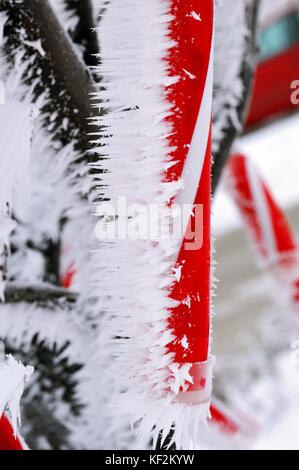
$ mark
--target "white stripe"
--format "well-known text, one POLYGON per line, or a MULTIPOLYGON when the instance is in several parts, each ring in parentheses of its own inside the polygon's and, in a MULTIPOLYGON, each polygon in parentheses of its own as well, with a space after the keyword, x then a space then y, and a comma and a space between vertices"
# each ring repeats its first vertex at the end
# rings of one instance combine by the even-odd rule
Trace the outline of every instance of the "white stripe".
POLYGON ((248 158, 245 161, 249 184, 252 192, 253 202, 254 206, 256 209, 258 220, 259 221, 263 237, 264 246, 267 252, 268 260, 268 264, 275 260, 277 255, 277 250, 276 241, 273 232, 273 228, 268 206, 266 199, 265 201, 264 191, 255 169, 254 165, 252 164, 248 158))
MULTIPOLYGON (((213 77, 214 52, 213 49, 214 41, 212 38, 210 59, 203 96, 196 124, 191 143, 182 174, 182 178, 184 181, 184 187, 178 194, 175 200, 175 204, 183 206, 184 204, 192 206, 194 203, 199 186, 206 154, 210 131, 212 107, 213 77)), ((188 224, 187 220, 183 232, 185 234, 188 224)))

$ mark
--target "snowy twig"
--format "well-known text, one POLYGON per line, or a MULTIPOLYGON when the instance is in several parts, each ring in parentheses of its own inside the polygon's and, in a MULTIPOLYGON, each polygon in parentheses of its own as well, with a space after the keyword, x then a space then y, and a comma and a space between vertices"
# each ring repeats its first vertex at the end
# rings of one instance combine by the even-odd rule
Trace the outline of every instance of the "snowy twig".
MULTIPOLYGON (((227 112, 228 116, 221 131, 221 138, 214 149, 214 162, 212 174, 212 187, 213 193, 215 193, 223 170, 230 153, 231 148, 235 140, 242 131, 243 127, 243 123, 246 116, 248 101, 250 97, 253 75, 255 68, 255 60, 257 48, 256 45, 256 36, 257 22, 260 0, 252 0, 246 2, 245 11, 245 16, 247 33, 245 37, 245 50, 240 55, 241 62, 239 72, 239 79, 241 80, 242 90, 235 106, 234 113, 229 111, 231 104, 228 97, 228 103, 221 103, 221 108, 215 112, 214 121, 223 119, 221 114, 227 112)), ((235 32, 226 31, 226 34, 235 34, 235 32)), ((224 93, 220 86, 219 93, 224 93)), ((216 101, 217 99, 217 90, 216 92, 216 101)))
POLYGON ((6 283, 5 296, 6 303, 12 304, 21 302, 30 303, 35 303, 41 306, 53 306, 53 308, 59 306, 60 308, 64 307, 69 310, 73 308, 77 300, 77 294, 69 290, 52 286, 47 284, 33 285, 25 285, 13 283, 6 283))

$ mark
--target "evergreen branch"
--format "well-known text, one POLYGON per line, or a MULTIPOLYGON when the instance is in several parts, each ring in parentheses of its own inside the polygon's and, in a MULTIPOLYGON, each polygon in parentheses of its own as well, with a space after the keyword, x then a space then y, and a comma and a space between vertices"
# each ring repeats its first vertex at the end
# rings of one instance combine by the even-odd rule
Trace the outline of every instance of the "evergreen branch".
POLYGON ((95 90, 95 84, 89 71, 75 50, 70 38, 61 25, 47 0, 26 0, 26 2, 12 2, 5 0, 1 3, 0 11, 5 11, 8 17, 3 34, 6 38, 5 47, 9 58, 12 63, 20 50, 24 51, 23 62, 28 61, 28 65, 23 75, 22 79, 29 87, 33 85, 33 93, 35 100, 42 96, 46 98, 42 108, 46 128, 51 125, 51 134, 64 145, 75 142, 75 147, 87 156, 89 147, 90 117, 98 115, 98 110, 92 106, 90 96, 95 90), (41 49, 33 47, 40 42, 41 49), (53 124, 54 112, 57 116, 53 124))

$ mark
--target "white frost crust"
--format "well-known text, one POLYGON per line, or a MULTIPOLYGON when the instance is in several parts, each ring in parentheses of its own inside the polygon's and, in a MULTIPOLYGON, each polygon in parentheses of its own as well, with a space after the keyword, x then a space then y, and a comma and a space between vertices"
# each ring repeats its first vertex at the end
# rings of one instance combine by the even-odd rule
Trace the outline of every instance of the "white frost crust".
MULTIPOLYGON (((186 390, 193 380, 190 374, 191 364, 176 365, 166 346, 175 339, 168 325, 169 309, 177 304, 169 298, 167 289, 174 280, 173 265, 173 255, 177 253, 178 247, 174 242, 153 243, 149 241, 128 239, 102 242, 96 256, 99 270, 102 274, 98 281, 102 294, 102 308, 114 338, 112 346, 115 359, 110 365, 110 372, 119 382, 119 398, 110 402, 114 413, 128 418, 137 428, 142 440, 151 435, 156 442, 161 429, 166 437, 175 423, 173 438, 178 448, 194 448, 199 446, 199 431, 209 417, 209 403, 193 405, 176 402, 180 389, 186 390)), ((161 204, 164 208, 172 196, 176 196, 182 185, 180 181, 170 184, 162 183, 162 172, 169 164, 169 147, 167 137, 174 130, 165 120, 173 111, 163 92, 164 88, 176 82, 180 78, 168 76, 167 64, 164 60, 173 44, 168 37, 169 25, 171 21, 169 1, 152 0, 148 2, 116 0, 110 4, 99 29, 102 63, 98 71, 103 78, 103 90, 98 97, 110 108, 110 113, 99 119, 99 125, 104 126, 99 133, 99 139, 106 145, 98 149, 100 155, 108 156, 104 166, 108 171, 102 176, 105 186, 105 197, 115 206, 119 196, 126 197, 128 204, 161 204)))
POLYGON ((10 413, 11 420, 15 436, 16 436, 18 424, 21 425, 20 400, 23 393, 25 384, 29 381, 33 373, 33 368, 29 366, 25 367, 21 362, 17 361, 10 355, 8 355, 5 361, 0 363, 0 417, 6 408, 10 413))

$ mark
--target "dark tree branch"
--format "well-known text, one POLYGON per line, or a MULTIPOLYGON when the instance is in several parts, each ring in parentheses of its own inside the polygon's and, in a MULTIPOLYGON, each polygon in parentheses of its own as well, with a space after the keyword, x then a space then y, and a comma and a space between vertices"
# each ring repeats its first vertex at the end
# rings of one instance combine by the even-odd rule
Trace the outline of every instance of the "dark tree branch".
POLYGON ((5 303, 10 304, 14 304, 23 302, 55 309, 57 307, 63 308, 69 310, 73 309, 76 303, 78 298, 77 294, 68 290, 52 286, 48 284, 32 285, 28 285, 13 283, 7 283, 5 290, 5 303))
POLYGON ((12 3, 7 0, 3 0, 0 7, 0 11, 6 11, 8 18, 4 32, 7 39, 5 45, 9 58, 13 60, 17 50, 24 49, 24 61, 30 59, 30 63, 23 77, 24 82, 30 87, 36 81, 33 92, 36 100, 43 94, 47 99, 42 109, 45 119, 45 124, 48 128, 52 123, 51 134, 64 145, 72 142, 76 142, 76 148, 84 153, 86 158, 89 147, 90 118, 98 114, 98 110, 92 106, 90 96, 95 90, 95 84, 90 73, 76 52, 70 38, 63 29, 47 0, 27 0, 21 3, 12 3), (42 54, 31 45, 40 40, 44 54, 42 54), (52 117, 58 110, 58 115, 53 124, 52 117))
MULTIPOLYGON (((244 91, 241 99, 237 107, 237 117, 239 122, 243 124, 246 117, 252 86, 253 79, 255 68, 257 47, 256 44, 257 22, 260 0, 252 0, 252 2, 248 4, 246 14, 246 25, 249 32, 246 45, 246 50, 240 70, 240 75, 244 91)), ((214 155, 214 163, 212 171, 212 191, 214 195, 217 188, 222 172, 229 157, 232 146, 235 140, 240 134, 240 129, 238 129, 232 119, 229 119, 226 128, 224 129, 223 138, 216 153, 214 155)))

